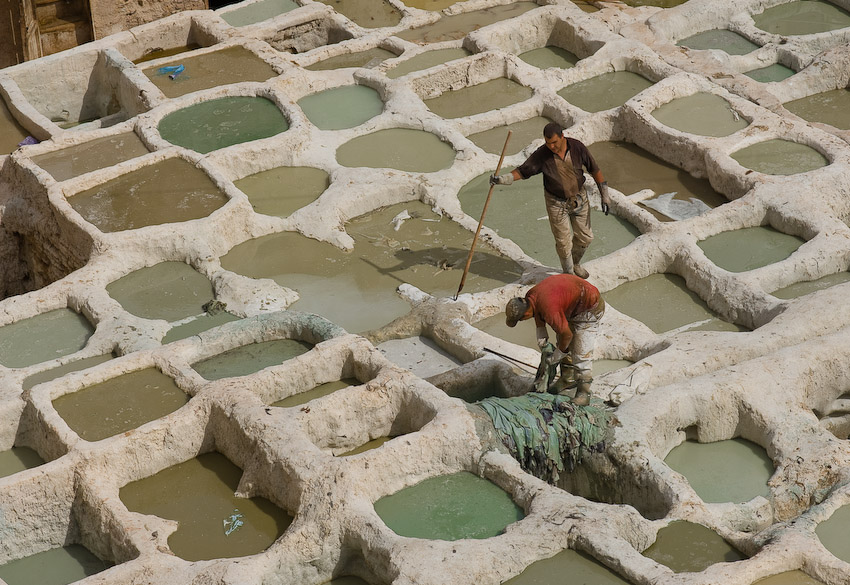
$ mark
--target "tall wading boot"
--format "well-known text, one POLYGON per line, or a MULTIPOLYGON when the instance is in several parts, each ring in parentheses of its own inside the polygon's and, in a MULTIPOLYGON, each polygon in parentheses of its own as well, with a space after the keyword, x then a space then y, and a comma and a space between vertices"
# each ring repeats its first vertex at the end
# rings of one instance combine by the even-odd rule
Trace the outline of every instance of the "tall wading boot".
POLYGON ((572 403, 578 406, 586 406, 589 404, 591 395, 590 389, 592 380, 582 379, 578 383, 576 391, 574 396, 571 400, 572 403))
POLYGON ((586 251, 586 247, 582 247, 574 245, 572 251, 572 260, 574 272, 573 273, 581 278, 586 279, 589 277, 589 273, 580 265, 580 261, 586 251))
POLYGON ((575 274, 574 269, 573 262, 572 258, 560 258, 563 274, 575 274))

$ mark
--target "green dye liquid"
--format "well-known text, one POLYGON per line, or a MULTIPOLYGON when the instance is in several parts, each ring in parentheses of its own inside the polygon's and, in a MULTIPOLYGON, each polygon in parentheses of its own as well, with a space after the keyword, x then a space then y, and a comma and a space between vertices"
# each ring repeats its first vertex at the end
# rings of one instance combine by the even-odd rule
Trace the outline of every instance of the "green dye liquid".
POLYGON ((63 181, 92 171, 111 166, 149 153, 148 149, 135 133, 127 132, 119 135, 100 138, 56 151, 33 157, 33 161, 49 173, 58 181, 63 181))
POLYGON ((398 57, 394 52, 378 47, 364 51, 338 55, 318 62, 305 68, 312 71, 332 70, 334 69, 347 68, 362 67, 367 65, 374 66, 388 59, 398 57))
POLYGON ((463 58, 472 54, 464 48, 449 48, 425 52, 415 56, 395 66, 386 73, 388 78, 394 79, 410 73, 427 69, 454 60, 463 58))
POLYGON ((538 116, 533 118, 470 135, 467 137, 475 144, 487 152, 493 154, 501 154, 507 135, 508 130, 512 132, 511 138, 505 151, 506 156, 510 156, 519 152, 527 146, 535 139, 542 137, 542 130, 551 120, 544 117, 538 116))
POLYGON ((499 109, 529 99, 533 94, 532 90, 507 78, 501 77, 484 83, 455 90, 447 91, 437 97, 425 100, 425 104, 432 112, 446 119, 458 118, 499 109))
POLYGON ((383 110, 383 103, 377 91, 369 87, 358 85, 353 85, 326 90, 303 98, 297 102, 309 120, 318 128, 322 130, 337 130, 355 127, 380 114, 383 110))
POLYGON ((285 361, 307 352, 313 346, 303 341, 288 339, 283 339, 251 344, 235 348, 193 364, 192 367, 203 377, 208 380, 216 380, 224 378, 249 375, 268 367, 281 364, 285 361))
POLYGON ((841 130, 850 130, 850 91, 846 87, 834 90, 821 93, 785 103, 784 107, 789 111, 811 122, 816 122, 830 125, 841 130))
POLYGON ((785 234, 765 225, 723 232, 696 243, 711 261, 720 267, 731 272, 743 272, 762 267, 783 260, 791 255, 805 241, 797 237, 785 234))
POLYGON ((223 324, 234 321, 240 318, 227 312, 223 311, 214 315, 205 313, 194 318, 187 322, 172 328, 163 338, 161 342, 164 345, 176 341, 198 335, 203 332, 223 324))
POLYGON ((509 495, 496 485, 469 472, 462 472, 428 479, 375 502, 375 510, 388 527, 397 534, 407 537, 454 541, 467 538, 480 539, 489 538, 501 534, 508 525, 524 518, 524 513, 513 501, 509 495))
POLYGON ((461 39, 471 32, 493 23, 512 18, 540 6, 534 2, 520 1, 507 4, 463 13, 450 16, 444 16, 436 22, 425 26, 404 31, 396 35, 401 39, 420 44, 427 44, 461 39))
POLYGON ((699 33, 681 40, 675 44, 692 49, 703 50, 716 49, 721 50, 731 55, 745 55, 761 47, 737 33, 727 29, 716 29, 699 33))
POLYGON ((815 170, 829 164, 828 159, 818 151, 806 145, 781 139, 772 139, 745 148, 732 153, 731 157, 744 167, 763 173, 773 175, 791 175, 815 170))
POLYGON ((74 544, 63 547, 52 549, 0 565, 0 577, 9 585, 31 585, 35 583, 39 585, 66 585, 103 571, 111 567, 112 563, 101 560, 83 546, 74 544))
POLYGON ((23 382, 23 389, 27 390, 38 384, 50 381, 58 378, 70 373, 84 370, 106 362, 114 358, 111 353, 98 356, 90 357, 75 361, 28 376, 23 382))
POLYGON ((421 130, 398 128, 393 128, 379 131, 352 139, 338 148, 336 155, 338 162, 347 167, 389 168, 413 172, 434 172, 450 167, 454 161, 456 154, 452 146, 444 142, 434 134, 421 130))
POLYGON ((744 73, 746 75, 759 82, 765 83, 768 82, 778 82, 790 77, 797 72, 781 64, 776 63, 766 67, 752 70, 744 73))
POLYGON ((624 579, 586 554, 569 549, 566 549, 552 557, 533 563, 517 576, 503 583, 503 585, 565 585, 569 584, 596 585, 630 585, 624 579))
POLYGON ((38 467, 46 462, 32 449, 25 447, 13 447, 4 451, 0 451, 0 477, 6 477, 25 470, 38 467))
POLYGON ((842 28, 850 26, 850 13, 824 0, 802 0, 794 2, 789 2, 774 6, 759 14, 753 16, 755 26, 767 32, 782 35, 803 35, 819 33, 842 28))
POLYGON ((845 271, 833 274, 811 281, 798 282, 770 293, 774 296, 781 299, 792 299, 848 282, 850 282, 850 272, 845 271))
POLYGON ((69 309, 58 309, 0 327, 0 363, 9 368, 21 368, 61 357, 77 352, 85 346, 88 339, 95 330, 85 317, 69 309))
POLYGON ((721 562, 733 562, 747 558, 726 542, 722 537, 712 530, 701 525, 683 521, 678 521, 670 524, 658 532, 656 540, 643 554, 647 557, 668 567, 676 573, 689 572, 700 572, 712 565, 721 562))
POLYGON ((158 128, 163 139, 173 144, 197 151, 203 154, 229 146, 273 136, 287 130, 289 125, 279 108, 270 100, 260 97, 226 97, 206 101, 181 109, 165 116, 160 122, 158 128))
POLYGON ((220 14, 223 20, 232 26, 239 27, 261 22, 290 11, 300 6, 292 0, 262 0, 259 2, 252 3, 231 11, 220 14))
POLYGON ((588 112, 598 112, 621 106, 627 101, 645 89, 652 86, 654 83, 637 74, 627 71, 615 71, 591 78, 565 87, 556 93, 572 104, 588 112))
POLYGON ((329 174, 324 170, 308 167, 278 167, 234 181, 234 185, 246 194, 255 212, 272 216, 285 217, 316 200, 330 185, 329 174))
POLYGON ((690 96, 679 98, 661 106, 652 112, 652 116, 665 125, 680 131, 698 135, 718 137, 727 136, 748 126, 748 122, 734 111, 731 106, 725 99, 711 93, 701 92, 690 96))
POLYGON ((213 287, 207 277, 199 273, 190 266, 182 262, 162 262, 162 263, 135 271, 107 285, 106 289, 110 296, 121 304, 124 309, 137 316, 148 319, 163 319, 170 322, 203 313, 203 306, 214 298, 213 287))
POLYGON ((359 384, 358 380, 350 378, 343 380, 328 382, 315 387, 307 391, 292 395, 271 404, 271 406, 278 407, 289 408, 302 405, 312 400, 329 395, 338 390, 359 384))
POLYGON ((580 58, 571 52, 554 45, 547 45, 547 46, 524 52, 518 55, 519 58, 531 65, 542 69, 553 68, 568 69, 574 67, 580 58))

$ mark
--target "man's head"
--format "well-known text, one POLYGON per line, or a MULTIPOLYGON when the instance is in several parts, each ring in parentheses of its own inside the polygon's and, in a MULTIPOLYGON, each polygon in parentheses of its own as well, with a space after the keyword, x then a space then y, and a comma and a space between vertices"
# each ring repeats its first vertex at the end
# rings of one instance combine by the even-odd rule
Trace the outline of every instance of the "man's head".
POLYGON ((563 135, 563 128, 558 123, 550 122, 544 127, 543 132, 545 144, 552 152, 556 153, 561 150, 565 139, 563 135))
POLYGON ((530 306, 527 300, 519 297, 515 297, 508 302, 505 308, 507 326, 514 327, 518 321, 528 318, 527 314, 529 310, 530 306))

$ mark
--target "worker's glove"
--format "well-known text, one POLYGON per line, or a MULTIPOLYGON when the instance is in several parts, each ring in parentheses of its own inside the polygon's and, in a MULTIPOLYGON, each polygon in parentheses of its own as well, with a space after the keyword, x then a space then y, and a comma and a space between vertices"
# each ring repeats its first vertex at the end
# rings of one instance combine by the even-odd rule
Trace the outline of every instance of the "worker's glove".
POLYGON ((549 356, 547 360, 547 364, 551 366, 556 364, 566 357, 565 353, 556 348, 553 353, 549 356))
POLYGON ((611 201, 608 191, 608 187, 607 182, 602 182, 599 186, 600 193, 601 199, 601 206, 602 210, 606 216, 609 214, 611 201))
POLYGON ((496 174, 491 175, 489 181, 491 185, 510 185, 514 182, 513 172, 497 176, 496 174))
POLYGON ((547 330, 545 326, 541 327, 537 327, 536 331, 537 345, 541 350, 548 342, 548 334, 547 330))

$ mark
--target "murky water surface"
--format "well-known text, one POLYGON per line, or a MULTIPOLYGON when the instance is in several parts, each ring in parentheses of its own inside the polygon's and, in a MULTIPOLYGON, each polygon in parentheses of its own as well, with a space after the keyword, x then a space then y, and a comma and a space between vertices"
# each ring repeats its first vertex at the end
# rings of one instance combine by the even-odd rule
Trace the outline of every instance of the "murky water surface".
POLYGON ((500 109, 529 99, 534 94, 532 90, 510 79, 501 77, 483 83, 455 90, 449 90, 437 97, 424 100, 425 105, 434 113, 446 119, 452 119, 500 109))
POLYGON ((192 368, 207 380, 216 380, 224 378, 243 376, 257 372, 267 367, 281 364, 285 361, 307 352, 311 349, 312 345, 299 340, 289 339, 281 339, 244 345, 192 364, 192 368))
POLYGON ((716 532, 699 524, 683 521, 675 521, 658 531, 656 541, 642 554, 672 569, 675 573, 690 572, 700 572, 712 565, 721 562, 733 562, 747 558, 729 544, 716 532))
POLYGON ((800 238, 780 232, 768 226, 759 226, 723 232, 696 243, 711 261, 720 267, 731 272, 743 272, 765 266, 785 259, 805 242, 800 238))
POLYGON ((828 159, 818 151, 808 145, 781 139, 773 139, 752 145, 732 153, 731 157, 744 167, 766 174, 777 175, 788 175, 806 172, 820 168, 829 164, 828 159))
POLYGON ((83 348, 94 331, 94 327, 84 316, 69 309, 65 308, 47 312, 0 327, 0 364, 10 368, 21 368, 65 356, 76 352, 83 348))
POLYGON ((472 55, 469 51, 463 48, 447 48, 421 53, 395 66, 386 73, 387 77, 394 79, 410 73, 427 69, 456 59, 460 59, 472 55))
POLYGON ((213 287, 209 280, 186 263, 171 261, 161 263, 135 271, 107 285, 106 289, 110 296, 121 304, 123 308, 134 315, 148 319, 163 319, 170 322, 203 313, 203 306, 214 298, 213 287))
POLYGON ((317 0, 331 7, 336 11, 363 28, 393 27, 399 23, 402 17, 401 12, 386 0, 317 0))
POLYGON ((168 48, 156 49, 144 54, 143 56, 133 61, 134 64, 139 64, 159 59, 178 55, 192 51, 201 48, 201 45, 194 43, 189 43, 191 44, 168 48))
POLYGON ((534 140, 542 137, 543 129, 551 120, 540 115, 532 118, 469 135, 470 140, 488 153, 501 154, 509 129, 512 133, 505 155, 509 156, 515 154, 527 147, 534 140))
POLYGON ((421 44, 426 44, 461 39, 470 32, 491 24, 517 16, 538 7, 538 3, 526 1, 521 1, 463 13, 451 16, 443 16, 439 21, 425 26, 404 31, 396 35, 401 39, 421 44))
POLYGON ((25 139, 30 134, 16 120, 0 95, 0 155, 8 154, 17 149, 19 143, 25 139))
POLYGON ((683 46, 691 49, 702 50, 716 49, 721 50, 731 55, 745 55, 761 47, 737 33, 727 29, 714 29, 696 34, 681 40, 676 43, 679 46, 683 46))
POLYGON ((232 26, 239 27, 248 25, 264 21, 297 8, 301 5, 292 0, 261 0, 261 1, 248 4, 237 9, 220 14, 223 20, 232 26))
POLYGON ((70 373, 84 370, 106 362, 114 358, 113 353, 81 359, 34 374, 25 378, 22 384, 24 390, 27 390, 38 384, 50 381, 58 378, 70 373))
POLYGON ((846 88, 841 88, 834 90, 820 93, 783 104, 787 110, 811 122, 817 122, 827 124, 842 130, 850 130, 850 91, 846 88))
POLYGON ((570 583, 594 585, 630 585, 627 581, 588 555, 570 549, 566 549, 551 557, 538 561, 530 565, 521 573, 515 577, 504 582, 503 585, 560 585, 560 577, 566 579, 562 583, 570 583))
POLYGON ((103 571, 111 567, 112 563, 101 560, 83 546, 76 544, 72 544, 64 547, 47 550, 30 556, 8 562, 0 566, 0 577, 9 585, 66 585, 103 571))
POLYGON ((189 561, 248 556, 264 551, 280 537, 292 521, 291 516, 264 498, 241 498, 234 496, 243 472, 220 453, 210 452, 163 470, 154 475, 128 484, 120 489, 119 497, 130 511, 176 520, 179 524, 177 531, 168 537, 168 544, 174 554, 189 561))
POLYGON ((337 130, 355 127, 380 114, 383 110, 384 105, 377 91, 369 87, 361 85, 353 85, 329 89, 301 98, 297 103, 310 121, 318 128, 322 130, 337 130))
POLYGON ((105 137, 34 157, 33 162, 51 174, 58 182, 138 157, 149 153, 148 149, 134 132, 127 132, 118 135, 105 137))
POLYGON ((285 217, 316 200, 330 185, 329 175, 325 170, 309 167, 278 167, 234 181, 234 185, 246 194, 255 212, 267 215, 285 217))
POLYGON ((607 73, 570 85, 557 92, 564 99, 574 105, 588 112, 597 112, 621 106, 627 101, 645 89, 653 85, 653 82, 637 74, 627 71, 617 71, 607 73))
POLYGON ((40 466, 46 462, 34 450, 27 447, 14 447, 0 452, 0 478, 9 476, 22 471, 40 466))
POLYGON ((652 116, 665 125, 680 131, 705 136, 721 137, 729 135, 748 126, 749 122, 738 114, 726 100, 712 93, 701 92, 682 98, 678 98, 659 107, 652 112, 652 116))
POLYGON ((515 504, 508 493, 489 481, 467 471, 428 479, 391 495, 382 498, 373 504, 377 513, 390 529, 401 536, 452 541, 467 538, 482 539, 500 535, 508 525, 525 517, 522 509, 515 504))
POLYGON ((382 130, 352 139, 339 147, 336 154, 339 163, 347 167, 391 168, 411 172, 434 172, 450 167, 454 161, 456 153, 453 147, 432 133, 421 130, 402 128, 391 128, 382 130))
POLYGON ((761 13, 752 16, 756 27, 771 33, 782 35, 802 35, 818 33, 842 28, 850 27, 850 13, 825 0, 800 0, 780 4, 767 9, 761 13))
POLYGON ((315 63, 306 67, 309 70, 316 71, 368 66, 372 67, 388 59, 397 57, 397 54, 388 50, 379 47, 375 47, 364 51, 342 54, 315 63))
POLYGON ((753 585, 824 585, 824 583, 811 577, 799 570, 794 570, 781 573, 755 582, 753 585))
POLYGON ((193 336, 223 324, 240 319, 236 316, 225 311, 222 311, 215 314, 209 313, 204 313, 184 321, 180 321, 179 324, 171 328, 161 341, 163 345, 193 336))
POLYGON ((846 562, 850 562, 850 539, 847 538, 847 528, 850 523, 850 505, 844 505, 836 510, 828 519, 822 522, 816 527, 815 532, 817 536, 826 549, 838 558, 846 562))
POLYGON ((520 53, 518 57, 529 64, 541 69, 552 68, 568 69, 573 67, 581 59, 573 53, 556 45, 547 45, 547 46, 520 53))
POLYGON ((271 404, 271 406, 288 408, 305 404, 309 401, 329 395, 338 390, 359 384, 359 381, 353 378, 329 382, 322 384, 304 392, 292 395, 271 404))
POLYGON ((850 272, 845 271, 833 274, 811 281, 798 282, 769 293, 780 299, 791 299, 829 288, 836 285, 850 282, 850 272))
POLYGON ((778 82, 790 77, 796 73, 794 70, 779 63, 775 63, 766 67, 755 69, 745 72, 746 75, 759 82, 778 82))

